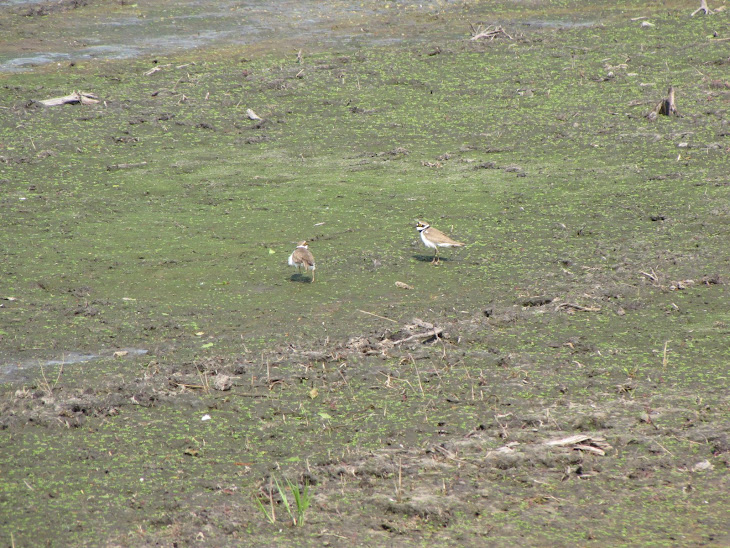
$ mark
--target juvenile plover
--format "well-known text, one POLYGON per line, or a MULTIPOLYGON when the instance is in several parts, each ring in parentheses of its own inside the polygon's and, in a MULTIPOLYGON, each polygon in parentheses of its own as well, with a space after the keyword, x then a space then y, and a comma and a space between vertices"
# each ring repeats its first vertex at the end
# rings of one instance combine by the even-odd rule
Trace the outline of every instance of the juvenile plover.
POLYGON ((293 252, 288 259, 288 264, 291 266, 296 267, 300 273, 302 268, 304 271, 311 270, 312 272, 312 277, 311 281, 315 282, 315 261, 313 256, 309 249, 306 241, 300 241, 293 252))

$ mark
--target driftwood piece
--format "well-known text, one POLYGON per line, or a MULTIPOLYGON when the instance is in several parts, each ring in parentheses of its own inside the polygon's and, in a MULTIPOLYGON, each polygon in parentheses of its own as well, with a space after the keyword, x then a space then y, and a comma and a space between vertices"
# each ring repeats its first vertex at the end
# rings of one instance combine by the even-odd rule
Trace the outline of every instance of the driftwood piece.
POLYGON ((653 122, 659 115, 672 116, 679 116, 675 99, 675 91, 672 85, 668 89, 668 96, 660 101, 658 105, 651 111, 647 117, 653 122))
POLYGON ((90 93, 78 92, 74 92, 71 94, 66 96, 54 98, 38 101, 38 103, 44 106, 58 106, 66 104, 78 104, 80 103, 86 105, 96 104, 100 102, 97 96, 90 93))
POLYGON ((701 12, 702 13, 706 15, 710 15, 714 13, 713 11, 708 8, 706 0, 701 0, 701 4, 699 8, 692 13, 691 16, 695 16, 696 14, 701 12))
POLYGON ((607 443, 605 439, 601 437, 585 435, 580 434, 559 439, 555 439, 544 442, 544 445, 551 447, 570 447, 574 450, 589 452, 600 456, 604 456, 608 450, 612 449, 611 445, 607 443))

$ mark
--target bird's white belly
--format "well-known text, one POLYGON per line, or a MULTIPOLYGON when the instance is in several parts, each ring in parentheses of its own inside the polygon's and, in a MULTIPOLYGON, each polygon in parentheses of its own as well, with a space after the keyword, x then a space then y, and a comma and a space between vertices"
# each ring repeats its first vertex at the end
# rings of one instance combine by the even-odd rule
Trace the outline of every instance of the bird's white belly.
POLYGON ((426 237, 424 233, 426 231, 420 231, 420 236, 424 244, 425 245, 430 248, 436 249, 437 246, 433 243, 429 241, 426 237))
POLYGON ((289 256, 288 260, 288 264, 291 266, 301 266, 301 263, 299 263, 299 265, 294 262, 293 253, 289 256))

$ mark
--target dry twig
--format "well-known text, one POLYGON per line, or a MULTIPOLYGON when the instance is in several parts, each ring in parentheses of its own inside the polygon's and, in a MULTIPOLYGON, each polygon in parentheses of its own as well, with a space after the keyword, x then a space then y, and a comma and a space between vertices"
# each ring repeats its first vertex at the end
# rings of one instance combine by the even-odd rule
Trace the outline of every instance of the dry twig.
POLYGON ((502 26, 492 26, 484 27, 480 25, 474 28, 474 25, 470 24, 472 35, 471 40, 489 39, 491 41, 500 36, 504 36, 511 40, 512 36, 507 33, 502 26))
POLYGON ((357 309, 357 311, 366 314, 382 319, 395 323, 399 323, 397 321, 389 318, 365 311, 366 310, 357 309))
POLYGON ((569 309, 581 311, 594 312, 600 311, 602 307, 585 307, 581 305, 574 303, 569 303, 567 302, 559 304, 556 308, 556 311, 563 309, 569 309))

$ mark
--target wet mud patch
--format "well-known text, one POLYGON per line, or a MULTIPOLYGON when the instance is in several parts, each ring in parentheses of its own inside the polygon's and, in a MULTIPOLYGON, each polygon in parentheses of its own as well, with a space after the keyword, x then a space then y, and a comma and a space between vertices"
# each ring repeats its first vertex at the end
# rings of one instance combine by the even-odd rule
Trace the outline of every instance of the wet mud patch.
POLYGON ((58 13, 81 8, 89 4, 86 0, 63 0, 55 2, 42 2, 32 3, 29 7, 16 8, 16 13, 24 17, 31 17, 48 16, 54 13, 58 13))

